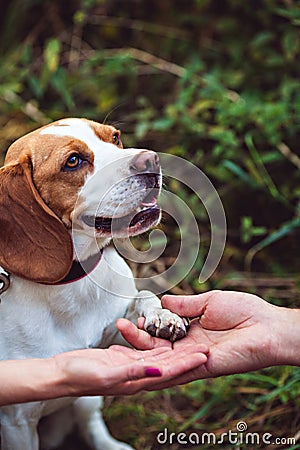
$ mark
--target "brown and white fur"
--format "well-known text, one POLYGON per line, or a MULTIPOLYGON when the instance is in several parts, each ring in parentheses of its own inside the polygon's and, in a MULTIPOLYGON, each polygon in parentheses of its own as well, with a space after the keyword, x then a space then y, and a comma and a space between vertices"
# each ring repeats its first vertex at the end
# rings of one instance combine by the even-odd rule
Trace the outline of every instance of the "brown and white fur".
MULTIPOLYGON (((141 233, 160 222, 160 210, 156 203, 161 185, 161 171, 157 155, 151 151, 132 148, 123 149, 119 131, 113 127, 82 119, 73 118, 60 120, 35 131, 17 140, 8 150, 4 166, 0 170, 0 265, 11 274, 10 287, 1 297, 0 312, 0 359, 42 358, 74 349, 109 346, 118 339, 115 324, 116 318, 129 317, 134 321, 139 316, 145 316, 145 329, 173 340, 185 334, 185 323, 181 318, 161 308, 160 300, 149 291, 137 291, 130 268, 112 246, 108 246, 112 236, 123 237, 141 233), (99 252, 103 255, 89 275, 67 283, 61 282, 71 270, 74 259, 83 263, 99 252)), ((37 450, 41 447, 54 448, 60 444, 68 427, 59 414, 67 414, 66 406, 72 403, 72 414, 89 446, 97 450, 128 450, 130 446, 117 441, 110 436, 101 418, 101 397, 83 397, 79 399, 61 399, 6 406, 0 409, 2 450, 37 450), (37 427, 41 417, 51 415, 52 425, 45 427, 51 432, 39 442, 37 427), (59 416, 52 415, 57 410, 59 416)))

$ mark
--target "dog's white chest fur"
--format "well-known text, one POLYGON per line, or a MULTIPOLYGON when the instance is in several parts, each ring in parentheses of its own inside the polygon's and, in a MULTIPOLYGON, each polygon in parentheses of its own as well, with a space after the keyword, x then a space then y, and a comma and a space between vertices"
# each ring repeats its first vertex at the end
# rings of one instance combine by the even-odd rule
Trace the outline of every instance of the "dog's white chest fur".
POLYGON ((124 261, 113 248, 107 248, 103 253, 103 257, 94 271, 90 275, 76 282, 59 286, 37 285, 29 281, 18 279, 16 283, 12 278, 11 286, 7 292, 3 295, 0 310, 0 320, 2 325, 0 329, 0 345, 3 359, 10 359, 22 357, 46 357, 57 353, 74 349, 99 346, 103 333, 107 326, 113 324, 116 319, 125 315, 128 305, 132 298, 137 292, 130 270, 124 261), (114 267, 114 276, 111 278, 111 267, 114 267), (15 342, 12 349, 11 345, 12 338, 15 342))

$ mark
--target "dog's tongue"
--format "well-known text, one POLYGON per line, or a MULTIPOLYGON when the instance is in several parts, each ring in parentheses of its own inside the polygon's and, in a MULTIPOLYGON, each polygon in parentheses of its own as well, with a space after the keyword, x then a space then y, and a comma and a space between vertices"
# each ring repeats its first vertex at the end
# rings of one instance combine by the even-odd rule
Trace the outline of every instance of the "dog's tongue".
MULTIPOLYGON (((116 230, 118 229, 131 227, 135 225, 139 222, 144 222, 149 219, 152 215, 156 215, 160 211, 156 204, 156 200, 155 202, 147 203, 147 208, 141 211, 136 213, 132 213, 120 218, 109 218, 95 217, 95 228, 99 230, 102 229, 102 230, 111 232, 112 228, 116 230)), ((146 207, 144 204, 143 207, 146 207)))
POLYGON ((149 219, 149 218, 152 214, 156 214, 159 209, 157 206, 155 207, 151 207, 140 212, 136 213, 130 222, 129 227, 131 227, 135 225, 139 222, 144 222, 149 219))

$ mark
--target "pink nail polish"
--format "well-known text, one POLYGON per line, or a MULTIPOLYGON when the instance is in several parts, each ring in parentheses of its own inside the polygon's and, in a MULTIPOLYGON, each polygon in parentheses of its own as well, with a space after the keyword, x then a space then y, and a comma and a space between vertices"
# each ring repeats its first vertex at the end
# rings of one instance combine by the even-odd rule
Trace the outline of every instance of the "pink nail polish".
POLYGON ((157 377, 161 376, 161 372, 158 368, 152 367, 147 367, 145 371, 145 375, 151 377, 157 377))

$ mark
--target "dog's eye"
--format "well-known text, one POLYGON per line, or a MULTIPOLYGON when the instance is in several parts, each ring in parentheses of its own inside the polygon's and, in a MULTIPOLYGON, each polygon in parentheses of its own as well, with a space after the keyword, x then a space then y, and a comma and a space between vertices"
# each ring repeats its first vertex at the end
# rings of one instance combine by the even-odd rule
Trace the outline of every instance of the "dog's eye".
POLYGON ((113 134, 113 144, 114 144, 118 146, 121 144, 120 136, 121 135, 117 132, 113 134))
POLYGON ((79 155, 75 154, 72 154, 68 159, 64 167, 66 171, 67 170, 74 170, 78 168, 81 164, 83 160, 81 159, 79 155))

